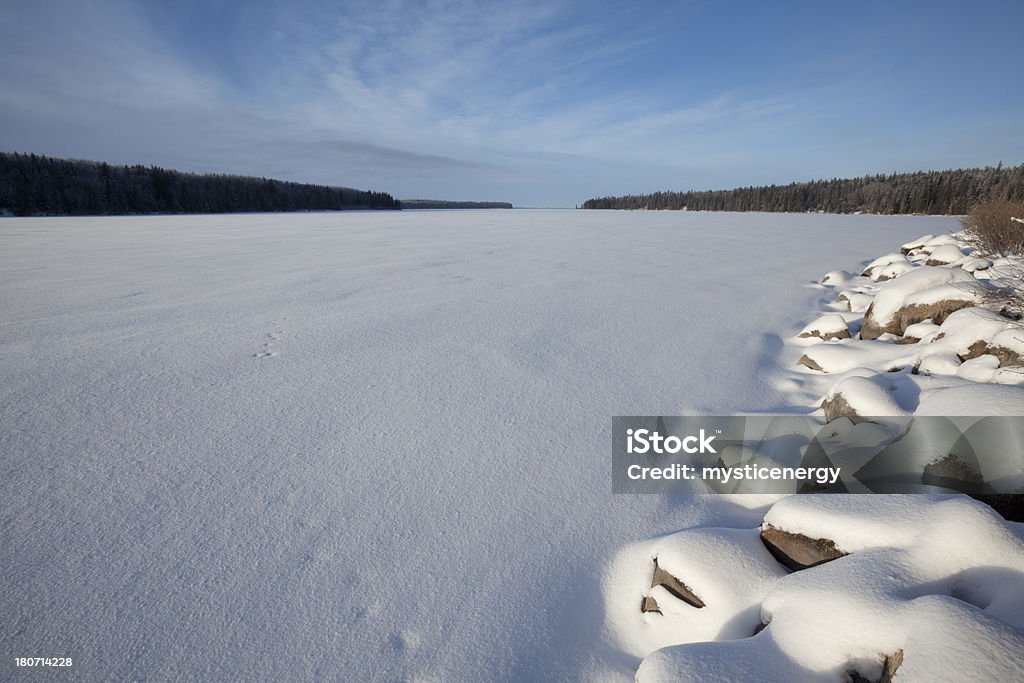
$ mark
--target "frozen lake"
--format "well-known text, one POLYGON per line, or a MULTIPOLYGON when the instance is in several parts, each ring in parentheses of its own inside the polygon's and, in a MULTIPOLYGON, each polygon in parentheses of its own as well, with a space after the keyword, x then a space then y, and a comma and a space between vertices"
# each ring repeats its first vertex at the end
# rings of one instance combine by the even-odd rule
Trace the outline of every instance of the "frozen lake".
POLYGON ((773 410, 786 404, 778 387, 780 338, 798 332, 817 293, 806 285, 830 269, 852 268, 921 234, 959 229, 954 218, 514 210, 277 215, 0 219, 0 471, 1 655, 71 655, 85 678, 521 680, 631 676, 636 664, 607 648, 599 583, 609 559, 621 545, 720 516, 759 518, 718 497, 686 501, 611 495, 609 439, 612 415, 773 410))

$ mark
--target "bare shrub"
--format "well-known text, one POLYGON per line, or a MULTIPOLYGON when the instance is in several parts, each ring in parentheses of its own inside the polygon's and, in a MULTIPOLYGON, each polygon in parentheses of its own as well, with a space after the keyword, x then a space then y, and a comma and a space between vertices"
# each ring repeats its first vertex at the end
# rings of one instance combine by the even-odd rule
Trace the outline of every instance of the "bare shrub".
POLYGON ((977 250, 985 254, 1006 256, 1013 255, 1024 255, 1024 221, 1024 203, 1005 200, 996 200, 974 205, 969 214, 961 219, 968 243, 977 250))
MULTIPOLYGON (((990 269, 990 279, 983 282, 988 290, 984 293, 982 305, 1001 314, 1006 317, 1018 321, 1024 319, 1024 259, 1013 258, 990 269)), ((1024 224, 1019 227, 1024 228, 1024 224)))

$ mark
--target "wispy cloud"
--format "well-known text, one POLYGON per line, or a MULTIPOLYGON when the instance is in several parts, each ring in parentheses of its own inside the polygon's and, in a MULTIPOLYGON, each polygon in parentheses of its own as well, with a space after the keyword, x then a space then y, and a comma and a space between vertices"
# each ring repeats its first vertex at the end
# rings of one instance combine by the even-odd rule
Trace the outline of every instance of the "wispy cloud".
MULTIPOLYGON (((833 26, 824 28, 794 9, 755 10, 736 18, 713 3, 496 2, 470 0, 252 1, 242 15, 229 4, 142 4, 120 0, 84 2, 9 0, 0 5, 0 148, 223 172, 238 172, 390 190, 403 196, 459 193, 461 198, 518 199, 510 193, 541 197, 586 195, 658 187, 701 186, 882 170, 869 159, 949 159, 946 164, 979 162, 1011 144, 1003 159, 1019 157, 1020 136, 995 137, 993 131, 1012 128, 1021 96, 969 60, 995 64, 1000 41, 978 41, 954 58, 945 55, 943 43, 918 36, 908 57, 903 35, 855 12, 833 17, 833 26), (958 87, 988 94, 988 118, 970 127, 962 122, 977 113, 940 98, 934 83, 948 73, 959 73, 958 87), (940 77, 928 70, 933 59, 945 60, 940 77)), ((941 27, 947 34, 961 29, 959 15, 941 27)))

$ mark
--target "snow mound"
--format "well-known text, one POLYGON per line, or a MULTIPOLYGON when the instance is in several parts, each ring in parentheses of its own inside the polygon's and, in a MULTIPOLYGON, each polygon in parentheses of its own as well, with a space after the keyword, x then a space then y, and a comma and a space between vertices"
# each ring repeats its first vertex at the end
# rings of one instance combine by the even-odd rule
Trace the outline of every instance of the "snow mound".
MULTIPOLYGON (((963 497, 920 496, 793 496, 778 501, 766 514, 761 528, 777 528, 806 539, 827 540, 843 551, 836 559, 780 577, 774 572, 765 573, 760 582, 750 578, 763 564, 762 551, 750 548, 751 559, 742 563, 735 555, 701 558, 725 576, 739 565, 743 598, 725 609, 737 610, 732 629, 713 638, 682 627, 673 633, 678 642, 646 656, 637 671, 637 681, 848 680, 856 676, 878 681, 884 672, 910 680, 1022 680, 1024 671, 1024 541, 989 507, 963 497), (748 606, 760 591, 760 623, 743 635, 751 623, 748 606)), ((736 535, 736 530, 704 529, 705 534, 736 535)), ((682 581, 690 567, 679 566, 682 581)))
POLYGON ((864 313, 874 300, 874 295, 869 293, 854 291, 842 291, 836 299, 836 303, 845 306, 848 311, 859 313, 864 313))
POLYGON ((963 251, 959 245, 954 243, 948 243, 935 247, 929 254, 925 265, 932 266, 945 265, 952 264, 961 260, 964 256, 963 251))
POLYGON ((850 338, 850 334, 845 318, 841 315, 833 313, 831 314, 825 314, 803 328, 799 336, 806 338, 814 337, 825 340, 850 338))
MULTIPOLYGON (((901 382, 891 381, 886 375, 877 374, 868 377, 850 376, 838 383, 826 397, 822 404, 825 414, 826 420, 830 421, 836 417, 883 416, 901 416, 908 415, 913 406, 906 406, 900 404, 901 382)), ((904 402, 910 402, 905 397, 904 402)))
POLYGON ((632 545, 624 549, 614 561, 605 581, 609 624, 623 649, 634 656, 643 657, 667 645, 708 640, 742 638, 751 635, 760 622, 760 603, 770 584, 787 574, 787 570, 772 557, 760 540, 757 529, 698 528, 678 532, 665 537, 632 545), (679 597, 679 590, 661 583, 672 583, 670 578, 661 579, 665 573, 684 584, 704 604, 700 608, 679 597))
POLYGON ((960 291, 954 286, 961 283, 975 285, 975 280, 971 275, 959 269, 930 266, 921 266, 903 274, 884 284, 866 313, 861 335, 865 339, 874 339, 886 332, 901 332, 899 315, 900 311, 910 305, 924 305, 940 303, 946 297, 960 298, 969 296, 973 299, 973 292, 960 291), (913 301, 908 300, 918 295, 913 301))
POLYGON ((842 285, 848 282, 856 276, 844 270, 835 270, 825 274, 819 281, 822 284, 829 284, 835 286, 842 285))
POLYGON ((971 273, 987 269, 993 264, 991 260, 984 258, 980 258, 970 257, 965 259, 959 266, 964 270, 971 273))
POLYGON ((901 245, 901 251, 904 255, 914 250, 918 250, 935 237, 931 234, 927 234, 901 245))
POLYGON ((867 265, 861 275, 868 277, 873 281, 880 282, 892 279, 915 268, 902 253, 890 253, 874 260, 867 265))
POLYGON ((969 384, 942 389, 929 394, 922 400, 914 414, 924 416, 1024 416, 1024 391, 1019 387, 982 384, 969 384))
POLYGON ((834 463, 870 479, 877 470, 907 472, 926 492, 915 495, 795 495, 778 499, 763 515, 759 533, 763 548, 751 543, 750 530, 698 528, 630 546, 618 556, 604 588, 611 629, 623 651, 642 659, 635 674, 638 681, 1024 680, 1024 527, 1005 520, 990 506, 962 495, 936 495, 950 469, 974 467, 995 493, 1024 490, 1024 468, 1018 458, 989 456, 1024 451, 1024 430, 1015 422, 999 422, 971 443, 977 462, 961 462, 951 455, 949 438, 959 438, 987 416, 1024 416, 1024 377, 1024 325, 991 307, 993 287, 1024 272, 1018 259, 977 259, 954 234, 924 235, 867 264, 860 277, 836 270, 822 278, 820 290, 841 292, 788 342, 788 351, 801 367, 785 389, 806 400, 807 411, 820 410, 837 438, 858 445, 846 454, 831 451, 828 437, 819 442, 834 463), (693 589, 703 605, 681 599, 653 574, 655 557, 679 584, 693 589), (776 566, 766 570, 765 548, 776 566), (904 436, 891 442, 894 427, 904 436), (839 339, 843 330, 858 336, 839 339))
POLYGON ((920 248, 922 252, 930 254, 934 252, 938 248, 950 245, 955 246, 961 246, 962 242, 955 235, 946 233, 936 236, 930 239, 920 248))

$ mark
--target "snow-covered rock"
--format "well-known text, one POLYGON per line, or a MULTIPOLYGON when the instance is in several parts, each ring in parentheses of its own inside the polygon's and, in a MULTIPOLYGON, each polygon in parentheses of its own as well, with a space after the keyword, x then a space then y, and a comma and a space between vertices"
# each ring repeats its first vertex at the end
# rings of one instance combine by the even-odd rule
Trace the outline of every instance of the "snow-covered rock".
POLYGON ((914 269, 884 284, 865 313, 864 323, 860 333, 861 338, 867 340, 875 339, 885 333, 901 334, 907 325, 927 319, 940 323, 938 316, 943 317, 976 298, 975 288, 979 286, 971 275, 959 269, 927 266, 914 269), (900 312, 911 306, 915 307, 912 311, 900 312), (947 300, 954 303, 945 304, 947 300))
POLYGON ((879 373, 868 377, 850 376, 839 382, 824 398, 822 405, 826 420, 830 422, 839 417, 855 418, 869 416, 899 416, 908 415, 909 411, 899 402, 898 397, 901 390, 901 383, 890 379, 890 373, 879 373))
POLYGON ((925 265, 930 266, 935 266, 951 264, 963 259, 964 254, 960 246, 954 243, 949 244, 943 244, 934 248, 929 254, 925 265))
POLYGON ((922 247, 935 237, 931 234, 926 234, 914 240, 904 243, 901 247, 902 254, 907 254, 922 247))
POLYGON ((698 640, 683 634, 677 636, 678 644, 655 651, 644 659, 636 675, 638 681, 698 680, 703 681, 834 681, 854 678, 880 680, 886 675, 913 680, 1022 680, 1024 669, 1024 543, 1011 526, 986 506, 963 496, 790 496, 775 503, 765 516, 762 528, 778 530, 792 538, 810 539, 810 549, 827 548, 824 562, 778 579, 761 583, 760 623, 755 636, 698 640))
POLYGON ((857 276, 844 270, 835 270, 827 273, 820 279, 819 283, 835 286, 844 285, 857 276))
POLYGON ((845 318, 838 314, 825 314, 803 328, 798 337, 809 338, 815 337, 823 340, 840 339, 850 338, 850 333, 845 318))

